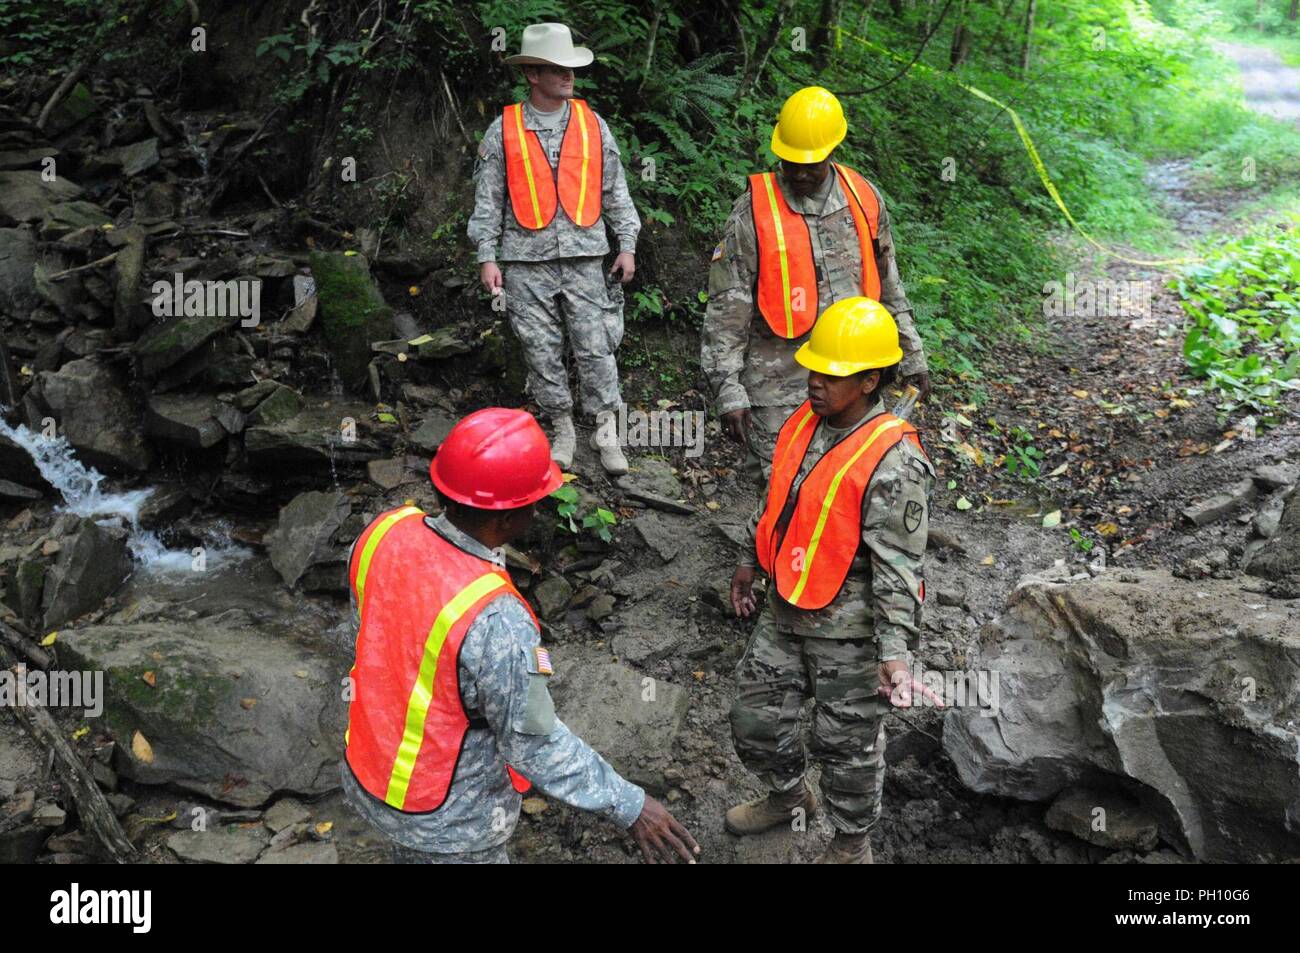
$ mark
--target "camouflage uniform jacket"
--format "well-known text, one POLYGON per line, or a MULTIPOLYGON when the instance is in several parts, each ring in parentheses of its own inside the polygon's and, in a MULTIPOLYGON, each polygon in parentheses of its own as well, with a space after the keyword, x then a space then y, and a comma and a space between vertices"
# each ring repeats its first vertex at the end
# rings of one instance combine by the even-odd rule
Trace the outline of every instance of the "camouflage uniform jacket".
MULTIPOLYGON (((928 501, 935 474, 924 454, 909 441, 902 441, 885 453, 863 497, 860 545, 840 593, 827 607, 810 611, 791 606, 778 596, 774 585, 769 585, 769 608, 777 625, 798 635, 834 639, 877 638, 881 662, 902 657, 919 647, 922 608, 920 584, 928 531, 928 501), (910 502, 922 507, 914 529, 909 529, 903 517, 910 502)), ((796 489, 829 448, 872 417, 884 412, 884 404, 878 400, 863 419, 843 431, 829 426, 824 420, 818 424, 795 483, 796 489)), ((749 545, 742 555, 741 565, 756 566, 755 536, 768 494, 765 490, 748 525, 749 545)))
MULTIPOLYGON (((501 118, 499 114, 487 129, 478 149, 474 175, 476 184, 475 203, 468 227, 468 236, 477 246, 477 261, 547 261, 559 258, 604 256, 609 250, 605 224, 612 227, 620 252, 634 252, 641 224, 624 176, 618 145, 604 119, 597 114, 603 144, 602 217, 589 227, 578 227, 558 205, 552 221, 541 230, 526 229, 518 223, 509 205, 501 118)), ((541 113, 525 100, 523 111, 525 128, 536 132, 553 169, 558 167, 560 150, 571 105, 567 102, 552 114, 541 113)))
MULTIPOLYGON (((709 276, 708 303, 701 338, 701 365, 715 397, 718 415, 749 407, 795 407, 804 401, 806 370, 794 362, 794 353, 808 336, 791 340, 774 335, 757 309, 754 296, 758 278, 757 239, 748 190, 735 203, 725 225, 722 241, 715 250, 709 276)), ((820 312, 837 300, 861 295, 861 252, 853 217, 837 174, 832 170, 816 193, 806 198, 795 196, 778 170, 776 180, 791 209, 803 215, 808 226, 818 276, 817 299, 820 312)), ((880 300, 897 321, 904 356, 900 370, 903 377, 927 369, 924 351, 897 268, 889 216, 879 190, 872 185, 881 207, 874 250, 881 281, 880 300)))
MULTIPOLYGON (((623 779, 608 763, 558 719, 534 650, 540 643, 540 632, 525 608, 513 595, 502 595, 488 602, 473 621, 462 644, 459 661, 460 692, 466 712, 486 719, 489 728, 468 729, 448 797, 435 812, 407 815, 363 791, 344 762, 342 771, 347 798, 364 818, 399 844, 417 850, 440 853, 480 851, 506 843, 516 826, 523 799, 507 779, 507 762, 543 793, 577 808, 598 813, 627 829, 639 816, 646 796, 641 788, 623 779)), ((502 557, 455 527, 444 515, 424 518, 427 525, 454 545, 472 555, 502 565, 502 557)))

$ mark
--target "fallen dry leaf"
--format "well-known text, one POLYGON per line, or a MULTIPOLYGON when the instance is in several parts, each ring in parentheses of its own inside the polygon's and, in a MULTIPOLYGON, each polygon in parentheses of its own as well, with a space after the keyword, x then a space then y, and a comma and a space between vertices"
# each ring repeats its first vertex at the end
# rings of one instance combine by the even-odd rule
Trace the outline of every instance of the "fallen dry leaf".
POLYGON ((137 729, 132 739, 131 750, 136 759, 146 764, 152 764, 154 760, 154 754, 151 746, 148 740, 137 729))
POLYGON ((241 699, 240 704, 245 710, 251 710, 257 705, 257 698, 248 697, 241 699))
POLYGON ((524 799, 521 806, 523 813, 527 814, 531 816, 540 814, 546 811, 548 807, 547 801, 540 797, 530 797, 524 799))
POLYGON ((156 674, 151 670, 144 672, 141 676, 141 680, 143 681, 151 687, 156 687, 156 674))

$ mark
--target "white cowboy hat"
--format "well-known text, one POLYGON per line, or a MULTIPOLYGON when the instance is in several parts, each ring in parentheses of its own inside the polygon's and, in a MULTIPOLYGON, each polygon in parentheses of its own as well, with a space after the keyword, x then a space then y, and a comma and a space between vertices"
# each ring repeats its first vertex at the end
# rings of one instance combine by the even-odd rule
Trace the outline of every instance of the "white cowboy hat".
POLYGON ((504 62, 511 65, 553 65, 572 68, 588 66, 595 57, 590 49, 574 46, 569 28, 565 24, 553 23, 542 23, 528 26, 524 29, 520 53, 506 58, 504 62))

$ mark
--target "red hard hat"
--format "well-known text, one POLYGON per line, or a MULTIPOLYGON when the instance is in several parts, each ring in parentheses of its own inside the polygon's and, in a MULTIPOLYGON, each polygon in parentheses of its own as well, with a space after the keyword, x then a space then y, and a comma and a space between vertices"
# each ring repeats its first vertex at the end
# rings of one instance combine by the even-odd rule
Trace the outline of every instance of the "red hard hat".
POLYGON ((430 467, 431 480, 440 493, 457 502, 480 509, 500 510, 524 507, 548 495, 563 484, 560 468, 552 461, 549 441, 533 416, 522 409, 483 408, 463 418, 451 430, 435 454, 430 467))

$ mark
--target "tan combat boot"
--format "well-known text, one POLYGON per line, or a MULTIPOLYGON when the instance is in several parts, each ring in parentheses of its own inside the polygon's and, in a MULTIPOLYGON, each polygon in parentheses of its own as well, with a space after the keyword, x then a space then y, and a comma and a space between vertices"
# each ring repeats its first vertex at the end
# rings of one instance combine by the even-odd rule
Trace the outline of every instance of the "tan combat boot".
POLYGON ((789 792, 771 792, 764 796, 732 807, 726 812, 724 824, 729 832, 742 836, 760 833, 781 825, 790 825, 795 820, 795 811, 802 809, 805 821, 816 813, 817 807, 816 797, 805 781, 789 792))
POLYGON ((576 436, 573 418, 568 415, 555 417, 552 422, 554 434, 552 442, 551 455, 553 460, 561 470, 567 470, 571 467, 573 457, 576 447, 576 436))
POLYGON ((850 834, 837 831, 829 845, 815 863, 820 864, 873 864, 869 833, 850 834))
POLYGON ((601 463, 606 472, 612 475, 620 475, 628 473, 629 467, 628 462, 616 439, 608 438, 602 441, 599 437, 600 433, 599 428, 591 437, 591 447, 599 452, 601 463))

